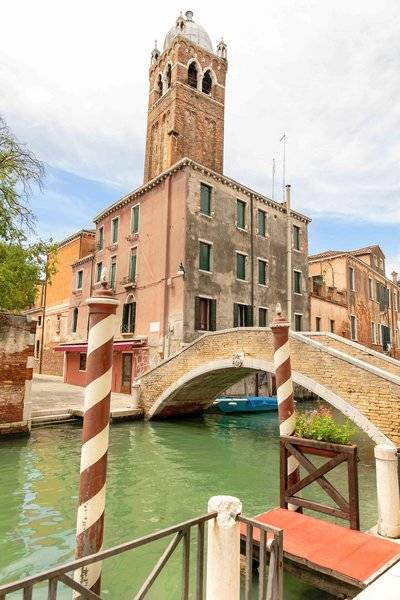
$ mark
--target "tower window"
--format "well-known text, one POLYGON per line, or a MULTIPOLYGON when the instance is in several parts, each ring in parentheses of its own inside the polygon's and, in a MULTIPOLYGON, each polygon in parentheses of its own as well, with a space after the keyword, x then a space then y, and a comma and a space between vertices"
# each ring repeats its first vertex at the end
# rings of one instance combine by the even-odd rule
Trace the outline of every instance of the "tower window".
POLYGON ((161 97, 163 92, 163 87, 162 76, 160 73, 157 80, 157 90, 159 97, 161 97))
POLYGON ((172 65, 168 64, 166 72, 166 76, 165 79, 166 83, 166 87, 168 90, 171 86, 171 66, 172 65))
POLYGON ((78 309, 76 306, 73 310, 72 317, 71 331, 74 333, 77 331, 78 315, 78 309))
POLYGON ((196 64, 193 62, 189 65, 188 72, 188 84, 192 87, 197 89, 197 82, 198 76, 196 64))
POLYGON ((212 80, 211 75, 209 70, 204 74, 202 82, 202 91, 207 94, 211 94, 212 86, 212 80))

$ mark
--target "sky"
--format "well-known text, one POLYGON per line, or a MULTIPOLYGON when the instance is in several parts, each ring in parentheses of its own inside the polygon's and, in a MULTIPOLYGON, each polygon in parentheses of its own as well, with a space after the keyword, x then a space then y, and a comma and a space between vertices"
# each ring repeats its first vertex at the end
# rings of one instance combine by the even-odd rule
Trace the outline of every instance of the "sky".
POLYGON ((157 38, 159 47, 181 11, 193 10, 195 20, 206 28, 215 47, 222 35, 228 46, 228 70, 225 117, 225 174, 268 196, 272 196, 272 159, 276 160, 275 199, 282 200, 282 134, 286 134, 286 183, 291 183, 293 208, 313 218, 309 231, 310 253, 331 249, 348 249, 378 243, 387 256, 387 273, 400 268, 400 76, 400 14, 398 0, 270 0, 235 3, 191 0, 190 6, 157 0, 141 4, 132 0, 56 0, 14 0, 4 8, 0 50, 0 112, 17 136, 46 164, 47 174, 43 193, 35 192, 30 202, 37 217, 38 234, 58 241, 79 229, 93 226, 92 219, 100 210, 142 184, 150 53, 157 38))

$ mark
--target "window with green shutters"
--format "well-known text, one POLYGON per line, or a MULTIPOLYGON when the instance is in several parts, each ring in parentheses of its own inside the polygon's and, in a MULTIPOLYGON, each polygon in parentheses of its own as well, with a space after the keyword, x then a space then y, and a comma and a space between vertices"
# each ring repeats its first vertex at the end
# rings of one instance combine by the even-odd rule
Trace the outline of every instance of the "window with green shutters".
POLYGON ((260 259, 258 261, 258 283, 261 285, 266 285, 267 283, 267 261, 260 259))
POLYGON ((129 280, 132 282, 136 280, 137 266, 137 249, 135 248, 131 250, 130 258, 129 271, 129 280))
POLYGON ((294 281, 293 289, 294 293, 301 294, 302 292, 302 275, 301 271, 296 271, 296 269, 293 273, 294 281))
POLYGON ((116 281, 116 267, 117 267, 115 259, 112 259, 110 270, 110 287, 113 289, 115 289, 116 281))
POLYGON ((234 303, 234 313, 233 317, 234 327, 249 327, 253 326, 253 313, 252 306, 239 303, 234 303))
POLYGON ((132 209, 131 216, 131 233, 138 233, 139 229, 139 205, 135 205, 132 209))
POLYGON ((114 244, 118 242, 119 230, 119 218, 116 218, 112 220, 111 230, 111 234, 112 244, 114 244))
POLYGON ((105 227, 101 226, 98 231, 97 249, 100 250, 102 250, 104 246, 104 228, 105 227))
POLYGON ((96 277, 95 281, 98 282, 102 281, 101 280, 103 265, 102 261, 96 264, 96 277))
POLYGON ((204 183, 200 183, 200 212, 206 215, 211 216, 211 200, 212 188, 204 183))
POLYGON ((302 314, 298 313, 297 312, 294 316, 294 319, 295 331, 302 331, 303 325, 303 318, 302 314))
POLYGON ((293 247, 295 250, 299 250, 301 249, 300 244, 300 227, 296 225, 293 225, 293 247))
POLYGON ((353 340, 357 340, 357 321, 356 316, 352 315, 351 315, 350 319, 351 323, 351 339, 353 340))
POLYGON ((246 280, 246 255, 238 252, 236 254, 236 278, 240 280, 246 280))
POLYGON ((259 323, 258 323, 260 327, 267 327, 268 325, 268 309, 263 307, 259 307, 259 323))
POLYGON ((216 300, 202 297, 195 297, 195 330, 200 331, 216 331, 216 300))
POLYGON ((238 228, 245 229, 246 225, 246 205, 245 201, 237 200, 236 213, 236 224, 238 228))
POLYGON ((79 270, 77 273, 76 285, 76 289, 82 289, 83 285, 83 270, 79 270))
POLYGON ((199 242, 199 269, 201 270, 211 272, 211 244, 204 242, 199 242))
POLYGON ((135 302, 131 301, 124 304, 123 307, 123 312, 121 329, 122 333, 134 333, 135 329, 136 306, 135 302))
POLYGON ((259 236, 264 237, 266 237, 267 231, 267 213, 259 208, 258 213, 258 232, 259 236))

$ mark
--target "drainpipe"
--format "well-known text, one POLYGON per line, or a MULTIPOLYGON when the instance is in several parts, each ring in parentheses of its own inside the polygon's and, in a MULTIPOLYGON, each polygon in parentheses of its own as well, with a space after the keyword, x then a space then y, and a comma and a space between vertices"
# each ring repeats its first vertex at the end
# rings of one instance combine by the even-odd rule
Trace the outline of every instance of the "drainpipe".
POLYGON ((251 301, 252 319, 252 326, 254 326, 255 320, 254 307, 255 302, 254 301, 255 297, 254 282, 254 216, 253 212, 254 206, 254 199, 252 195, 250 197, 250 235, 251 233, 250 242, 250 253, 251 269, 250 273, 251 279, 251 296, 250 303, 251 301))
POLYGON ((46 259, 45 274, 45 278, 44 289, 43 300, 42 323, 41 340, 39 360, 39 374, 42 374, 43 352, 45 321, 46 310, 47 296, 48 272, 49 257, 48 253, 46 259))
POLYGON ((286 192, 287 230, 286 240, 287 262, 287 320, 290 324, 290 328, 292 325, 292 231, 291 208, 291 188, 290 184, 285 186, 286 192))
POLYGON ((170 249, 170 229, 171 185, 171 176, 169 175, 166 180, 167 190, 166 224, 165 233, 165 253, 164 276, 164 286, 163 329, 162 327, 163 335, 163 359, 167 358, 167 352, 169 355, 169 325, 168 321, 169 305, 168 271, 169 267, 170 249), (168 343, 166 342, 168 337, 168 343))

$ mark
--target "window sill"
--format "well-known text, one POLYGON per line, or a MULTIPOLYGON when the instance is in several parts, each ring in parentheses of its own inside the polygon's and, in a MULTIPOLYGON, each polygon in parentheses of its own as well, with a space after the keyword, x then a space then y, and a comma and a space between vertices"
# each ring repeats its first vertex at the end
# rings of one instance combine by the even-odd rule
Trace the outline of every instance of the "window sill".
POLYGON ((236 277, 236 281, 243 283, 249 283, 248 280, 244 279, 239 279, 241 278, 236 277))
POLYGON ((304 294, 301 292, 293 292, 294 295, 298 296, 302 296, 304 294))
POLYGON ((211 274, 212 274, 212 271, 210 271, 202 269, 198 268, 200 269, 198 269, 200 273, 211 274))
POLYGON ((245 228, 239 227, 236 223, 236 226, 235 226, 237 230, 242 231, 240 232, 248 233, 248 229, 247 227, 245 228))
POLYGON ((293 251, 298 253, 301 254, 303 253, 302 249, 294 248, 292 248, 293 251))
POLYGON ((209 219, 213 219, 213 215, 211 214, 204 213, 200 211, 199 210, 199 214, 201 217, 205 217, 209 219))
POLYGON ((262 284, 264 283, 258 283, 258 286, 261 287, 265 288, 269 288, 269 284, 268 283, 262 284))

